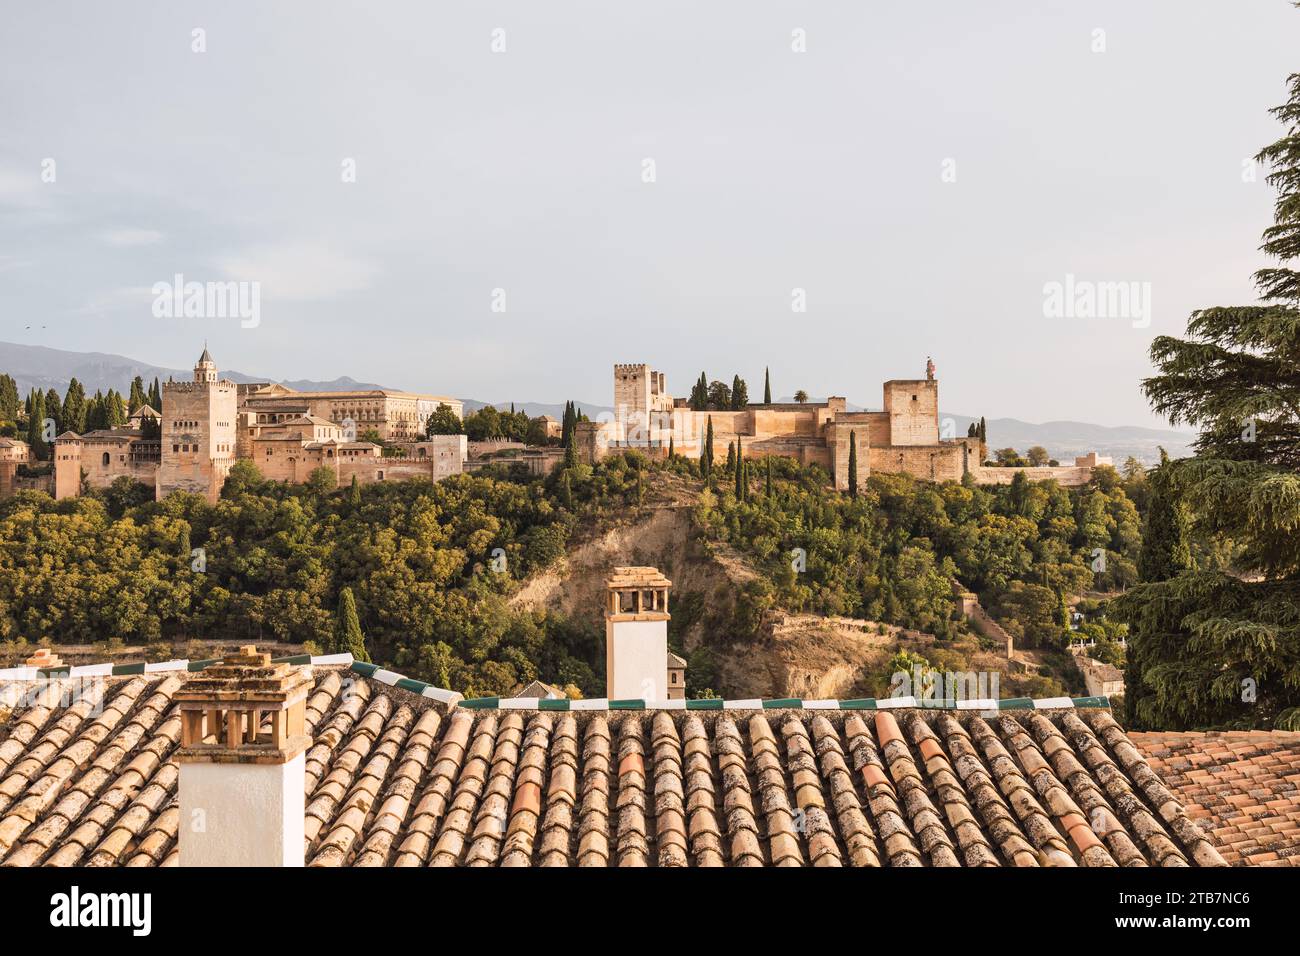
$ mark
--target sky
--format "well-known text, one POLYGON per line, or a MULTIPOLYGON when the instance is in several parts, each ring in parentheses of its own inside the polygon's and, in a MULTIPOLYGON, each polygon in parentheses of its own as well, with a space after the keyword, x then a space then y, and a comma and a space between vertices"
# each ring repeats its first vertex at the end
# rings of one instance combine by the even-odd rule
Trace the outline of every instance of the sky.
POLYGON ((945 412, 1036 420, 1072 419, 1110 425, 1158 425, 1140 391, 1154 335, 1181 333, 1192 309, 1253 301, 1260 232, 1269 224, 1274 193, 1248 159, 1282 133, 1269 111, 1300 64, 1300 13, 1283 0, 1170 0, 883 3, 722 0, 707 3, 509 2, 81 2, 9 5, 0 34, 0 341, 125 355, 161 366, 188 368, 206 340, 220 366, 277 379, 352 377, 408 389, 495 401, 612 402, 612 364, 642 361, 666 373, 670 392, 684 396, 701 371, 728 382, 739 372, 757 401, 768 366, 776 398, 802 390, 879 408, 884 379, 920 377, 933 355, 945 412), (168 315, 161 284, 237 282, 253 311, 206 300, 190 315, 168 315))

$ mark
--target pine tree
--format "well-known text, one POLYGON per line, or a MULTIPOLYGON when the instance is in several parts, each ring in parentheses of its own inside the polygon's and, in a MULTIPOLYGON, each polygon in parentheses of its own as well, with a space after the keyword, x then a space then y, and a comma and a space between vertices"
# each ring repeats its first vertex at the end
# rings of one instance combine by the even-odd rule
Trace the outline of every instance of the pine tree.
POLYGON ((1184 562, 1176 515, 1159 517, 1149 530, 1160 538, 1142 564, 1146 575, 1174 574, 1137 585, 1114 602, 1136 636, 1141 696, 1134 706, 1141 723, 1169 730, 1211 726, 1246 726, 1300 729, 1300 441, 1300 272, 1293 268, 1300 256, 1300 75, 1288 77, 1288 102, 1272 111, 1285 127, 1285 135, 1255 157, 1272 168, 1267 181, 1278 189, 1273 225, 1266 229, 1261 249, 1279 263, 1254 274, 1262 304, 1208 308, 1191 313, 1185 338, 1158 335, 1151 344, 1151 357, 1158 374, 1142 382, 1153 409, 1173 423, 1197 426, 1196 456, 1160 466, 1162 489, 1195 516, 1197 527, 1238 547, 1232 574, 1211 569, 1178 571, 1184 562))
POLYGON ((765 367, 764 396, 764 404, 768 405, 772 404, 770 380, 770 368, 765 367))
POLYGON ((49 447, 44 436, 45 403, 43 394, 37 390, 33 389, 28 399, 28 424, 27 441, 32 451, 39 460, 45 460, 48 456, 49 447))
POLYGON ((850 437, 848 463, 848 489, 851 498, 856 499, 858 494, 857 448, 856 443, 856 432, 851 430, 850 437))
POLYGON ((338 605, 334 624, 332 653, 351 653, 355 661, 370 662, 370 657, 367 650, 361 628, 352 591, 346 586, 340 592, 338 605))

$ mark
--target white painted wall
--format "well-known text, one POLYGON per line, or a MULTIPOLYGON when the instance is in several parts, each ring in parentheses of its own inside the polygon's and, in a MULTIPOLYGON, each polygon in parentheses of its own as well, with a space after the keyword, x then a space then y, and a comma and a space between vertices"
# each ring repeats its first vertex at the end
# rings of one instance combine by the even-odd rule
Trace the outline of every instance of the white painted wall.
POLYGON ((305 756, 300 754, 285 764, 201 763, 181 763, 179 779, 179 808, 178 834, 181 866, 250 867, 302 867, 304 863, 305 756))
POLYGON ((607 698, 612 699, 637 699, 660 700, 667 698, 667 621, 607 621, 607 698))

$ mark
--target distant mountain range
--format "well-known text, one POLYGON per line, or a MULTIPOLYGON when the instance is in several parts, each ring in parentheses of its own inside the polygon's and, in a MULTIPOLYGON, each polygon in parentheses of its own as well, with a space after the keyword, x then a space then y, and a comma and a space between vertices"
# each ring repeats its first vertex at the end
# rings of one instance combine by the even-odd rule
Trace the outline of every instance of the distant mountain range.
MULTIPOLYGON (((178 381, 190 381, 194 368, 178 369, 156 366, 116 354, 93 352, 76 352, 45 347, 0 342, 0 371, 11 375, 16 381, 20 394, 24 395, 34 387, 44 391, 52 388, 64 393, 71 378, 76 377, 88 394, 112 388, 126 394, 134 377, 140 375, 147 387, 156 376, 163 383, 170 377, 178 381)), ((299 391, 339 391, 376 389, 384 386, 359 382, 347 376, 330 381, 296 380, 279 383, 299 391)), ((269 381, 265 376, 255 376, 222 368, 221 374, 232 381, 243 384, 269 381)))
MULTIPOLYGON (((1010 418, 987 419, 989 449, 1013 447, 1023 452, 1036 444, 1045 447, 1051 456, 1065 463, 1091 450, 1112 457, 1117 465, 1130 455, 1146 463, 1156 462, 1162 445, 1172 458, 1190 456, 1194 433, 1166 429, 1130 426, 1113 427, 1073 421, 1054 421, 1037 424, 1010 418)), ((115 354, 73 351, 0 342, 0 370, 14 377, 22 395, 34 387, 65 391, 70 379, 76 377, 89 393, 110 388, 125 392, 137 374, 148 384, 156 377, 165 382, 170 377, 182 382, 191 379, 192 370, 160 367, 115 354)), ((280 383, 300 391, 336 391, 378 389, 386 386, 341 377, 330 381, 285 380, 280 383)), ((532 416, 549 415, 559 420, 564 412, 564 403, 516 402, 514 407, 532 416)), ((941 419, 952 418, 954 435, 965 436, 973 417, 952 413, 941 413, 941 419)), ((238 383, 263 382, 268 378, 222 369, 222 375, 238 383)), ((512 403, 463 399, 467 414, 489 404, 505 411, 512 403)), ((593 419, 602 413, 612 413, 613 407, 578 401, 578 407, 593 419)), ((850 410, 866 410, 850 404, 850 410)), ((778 401, 794 401, 787 396, 778 401)))

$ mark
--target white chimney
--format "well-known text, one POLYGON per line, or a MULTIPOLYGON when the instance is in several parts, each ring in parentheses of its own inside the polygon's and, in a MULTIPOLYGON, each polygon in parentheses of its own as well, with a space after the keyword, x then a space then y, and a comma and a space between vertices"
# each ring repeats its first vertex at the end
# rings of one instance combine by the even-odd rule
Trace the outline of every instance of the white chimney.
POLYGON ((311 741, 305 733, 305 701, 312 682, 305 670, 285 664, 271 664, 270 654, 259 654, 254 646, 244 646, 239 653, 201 671, 174 694, 182 715, 182 738, 180 750, 178 842, 180 866, 300 867, 304 865, 304 754, 311 741))
POLYGON ((668 654, 667 637, 669 581, 654 567, 615 567, 613 576, 607 581, 606 634, 607 698, 612 699, 639 699, 660 701, 668 699, 668 654))

